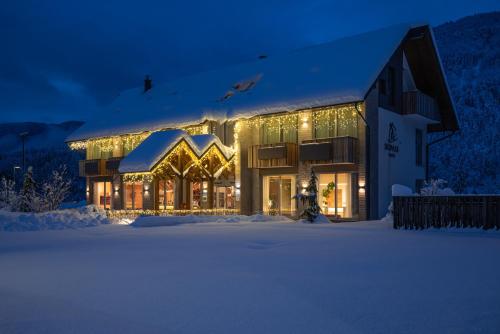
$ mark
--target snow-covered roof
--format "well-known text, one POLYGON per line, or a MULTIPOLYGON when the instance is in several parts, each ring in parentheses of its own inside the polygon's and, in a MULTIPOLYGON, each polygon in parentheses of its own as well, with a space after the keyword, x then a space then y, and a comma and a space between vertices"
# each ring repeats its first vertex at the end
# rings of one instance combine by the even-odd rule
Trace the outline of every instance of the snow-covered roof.
POLYGON ((174 129, 175 130, 158 131, 153 133, 149 136, 137 147, 131 152, 120 162, 119 171, 121 173, 150 172, 160 160, 182 140, 184 139, 198 157, 201 157, 211 145, 216 145, 220 150, 226 159, 231 159, 234 154, 232 149, 224 145, 217 136, 210 134, 195 135, 191 136, 186 132, 182 130, 174 129))
POLYGON ((408 24, 399 24, 391 27, 336 40, 332 42, 301 49, 282 55, 226 68, 205 72, 156 85, 145 93, 142 87, 125 91, 109 106, 99 113, 99 117, 86 123, 69 137, 68 141, 171 128, 198 123, 206 119, 222 120, 277 112, 292 111, 315 107, 353 102, 363 100, 375 80, 412 26, 408 24))

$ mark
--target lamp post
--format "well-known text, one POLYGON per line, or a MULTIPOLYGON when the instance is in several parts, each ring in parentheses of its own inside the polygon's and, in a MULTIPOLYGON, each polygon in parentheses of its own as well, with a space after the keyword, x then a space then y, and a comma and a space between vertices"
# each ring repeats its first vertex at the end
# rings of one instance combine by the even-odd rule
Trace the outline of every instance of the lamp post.
POLYGON ((22 144, 22 170, 24 173, 25 169, 25 140, 29 133, 29 132, 26 131, 19 134, 20 138, 21 136, 22 144))
POLYGON ((19 166, 13 166, 13 182, 16 183, 17 183, 16 180, 16 170, 20 170, 22 168, 19 166))

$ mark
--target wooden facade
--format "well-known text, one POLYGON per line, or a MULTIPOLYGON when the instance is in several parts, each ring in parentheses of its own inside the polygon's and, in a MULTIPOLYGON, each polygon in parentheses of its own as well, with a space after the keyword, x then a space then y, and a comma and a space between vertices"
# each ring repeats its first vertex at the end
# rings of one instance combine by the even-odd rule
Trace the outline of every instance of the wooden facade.
POLYGON ((300 161, 313 161, 329 163, 351 163, 355 164, 359 162, 359 148, 358 139, 350 136, 342 136, 344 137, 324 138, 318 139, 304 140, 300 146, 300 161))
POLYGON ((296 143, 276 143, 278 144, 253 145, 248 148, 248 168, 269 168, 292 167, 296 167, 298 160, 298 152, 296 143))

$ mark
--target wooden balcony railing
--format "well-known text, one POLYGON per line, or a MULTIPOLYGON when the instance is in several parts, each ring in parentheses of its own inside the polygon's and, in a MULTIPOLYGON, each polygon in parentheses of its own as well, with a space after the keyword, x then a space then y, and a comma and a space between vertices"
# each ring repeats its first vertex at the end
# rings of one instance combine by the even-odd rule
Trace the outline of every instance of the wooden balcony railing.
POLYGON ((403 93, 403 114, 408 115, 419 115, 434 121, 439 121, 440 119, 439 109, 437 103, 435 99, 419 91, 410 91, 403 93))
POLYGON ((92 176, 109 176, 118 173, 119 164, 122 158, 111 158, 109 159, 102 159, 80 160, 79 163, 79 174, 81 177, 92 176))
POLYGON ((316 139, 303 141, 300 146, 299 153, 300 161, 320 161, 332 163, 358 163, 359 159, 359 148, 358 139, 350 136, 343 137, 339 137, 316 139))
POLYGON ((278 144, 255 145, 248 148, 248 168, 264 168, 287 167, 293 167, 297 166, 298 159, 297 144, 295 143, 276 143, 278 144))

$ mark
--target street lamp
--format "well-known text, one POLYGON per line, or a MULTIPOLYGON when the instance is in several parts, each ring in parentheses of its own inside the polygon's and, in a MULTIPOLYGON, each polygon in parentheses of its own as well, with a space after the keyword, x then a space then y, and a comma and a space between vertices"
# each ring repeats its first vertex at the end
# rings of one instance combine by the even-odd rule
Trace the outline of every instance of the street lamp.
POLYGON ((13 166, 13 180, 15 183, 16 179, 16 170, 20 170, 22 168, 19 166, 13 166))

